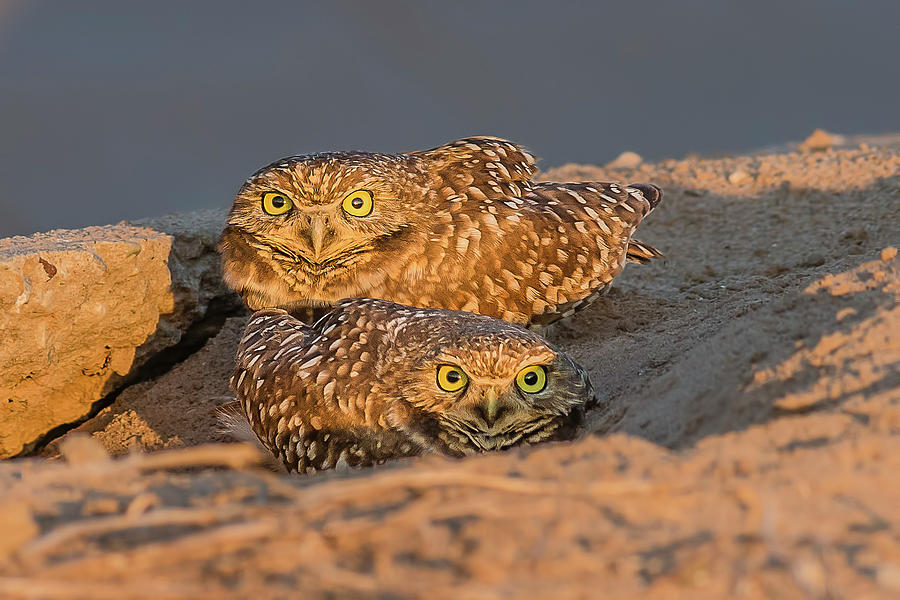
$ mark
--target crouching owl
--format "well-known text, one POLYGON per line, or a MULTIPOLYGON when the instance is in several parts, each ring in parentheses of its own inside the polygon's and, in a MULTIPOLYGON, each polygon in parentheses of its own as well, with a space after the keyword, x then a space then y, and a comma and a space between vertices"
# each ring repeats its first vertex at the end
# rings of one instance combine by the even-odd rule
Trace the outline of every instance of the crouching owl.
POLYGON ((630 238, 638 224, 661 201, 662 191, 651 184, 618 185, 614 183, 534 183, 535 158, 518 144, 495 138, 476 137, 456 141, 430 150, 396 154, 357 152, 324 153, 284 158, 258 171, 245 182, 235 197, 220 244, 226 282, 240 293, 251 310, 277 306, 300 316, 312 308, 332 306, 343 297, 374 297, 422 307, 452 309, 484 314, 522 325, 546 325, 588 304, 623 270, 627 258, 641 263, 661 255, 655 249, 630 238))
POLYGON ((487 316, 439 309, 420 309, 375 299, 346 299, 310 327, 281 309, 258 310, 250 319, 240 343, 231 384, 238 400, 234 403, 262 444, 291 471, 306 472, 345 466, 368 466, 394 458, 429 453, 458 456, 551 440, 573 439, 581 430, 585 411, 595 400, 587 373, 563 352, 529 330, 487 316))

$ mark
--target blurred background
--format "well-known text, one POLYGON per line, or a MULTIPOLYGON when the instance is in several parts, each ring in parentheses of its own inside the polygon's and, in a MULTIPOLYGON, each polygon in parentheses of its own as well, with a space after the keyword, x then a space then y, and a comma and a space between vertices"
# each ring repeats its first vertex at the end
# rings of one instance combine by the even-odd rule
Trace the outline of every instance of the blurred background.
POLYGON ((900 131, 900 1, 876 0, 554 2, 390 1, 285 2, 208 0, 139 2, 0 0, 0 236, 97 224, 206 207, 227 207, 243 180, 261 166, 288 154, 347 149, 398 151, 431 147, 465 135, 490 134, 520 141, 541 156, 543 169, 569 162, 604 163, 628 149, 648 159, 739 152, 806 137, 816 126, 846 134, 900 131))

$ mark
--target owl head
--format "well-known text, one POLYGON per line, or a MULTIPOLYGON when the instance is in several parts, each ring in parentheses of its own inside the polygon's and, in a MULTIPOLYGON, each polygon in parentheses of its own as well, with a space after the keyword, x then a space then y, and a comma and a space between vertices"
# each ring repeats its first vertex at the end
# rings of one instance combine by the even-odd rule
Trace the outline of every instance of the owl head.
POLYGON ((533 332, 489 317, 453 311, 429 310, 419 312, 413 323, 399 327, 391 342, 403 350, 402 369, 389 361, 385 363, 395 379, 392 387, 394 398, 387 407, 387 421, 429 451, 458 456, 550 440, 573 439, 583 426, 585 409, 594 402, 594 394, 587 373, 566 354, 533 332))
POLYGON ((359 295, 360 277, 370 278, 375 285, 385 266, 382 261, 414 246, 418 215, 423 212, 418 206, 424 199, 425 176, 412 160, 386 155, 359 153, 335 153, 294 157, 279 161, 257 172, 241 187, 231 209, 220 247, 225 260, 225 276, 228 283, 242 294, 252 309, 270 306, 291 307, 296 295, 294 290, 301 289, 307 306, 332 304, 337 299, 359 295))
POLYGON ((368 296, 397 266, 413 263, 430 236, 451 225, 450 206, 461 197, 455 192, 489 180, 497 190, 531 177, 535 159, 514 144, 492 138, 467 138, 429 150, 398 154, 355 152, 325 153, 288 157, 257 171, 240 188, 233 203, 220 245, 226 282, 240 293, 250 308, 280 307, 291 311, 296 307, 333 305, 340 298, 368 296))

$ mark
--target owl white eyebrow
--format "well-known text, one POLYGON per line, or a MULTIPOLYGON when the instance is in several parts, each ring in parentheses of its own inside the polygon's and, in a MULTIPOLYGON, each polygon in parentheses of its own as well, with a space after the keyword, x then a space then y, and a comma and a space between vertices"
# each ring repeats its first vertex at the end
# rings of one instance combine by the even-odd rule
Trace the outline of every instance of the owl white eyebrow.
POLYGON ((286 196, 293 201, 295 199, 295 195, 277 188, 271 186, 267 186, 269 187, 262 193, 272 192, 280 194, 286 196))
POLYGON ((295 161, 291 166, 286 169, 290 178, 294 185, 295 189, 299 190, 303 189, 297 177, 296 172, 296 168, 297 161, 295 161))

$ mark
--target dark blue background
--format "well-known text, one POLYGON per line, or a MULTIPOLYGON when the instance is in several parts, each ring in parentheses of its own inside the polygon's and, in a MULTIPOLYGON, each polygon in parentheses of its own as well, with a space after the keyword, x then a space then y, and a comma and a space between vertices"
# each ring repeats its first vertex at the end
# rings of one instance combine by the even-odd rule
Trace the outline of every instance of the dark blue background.
POLYGON ((147 2, 108 1, 0 2, 0 235, 109 222, 196 208, 229 205, 235 189, 256 168, 286 154, 337 149, 400 151, 428 147, 469 134, 494 134, 523 142, 543 158, 543 168, 568 162, 602 163, 629 149, 651 158, 700 153, 741 151, 807 136, 817 126, 845 134, 900 130, 900 2, 850 0, 594 2, 253 2, 221 1, 147 2))

